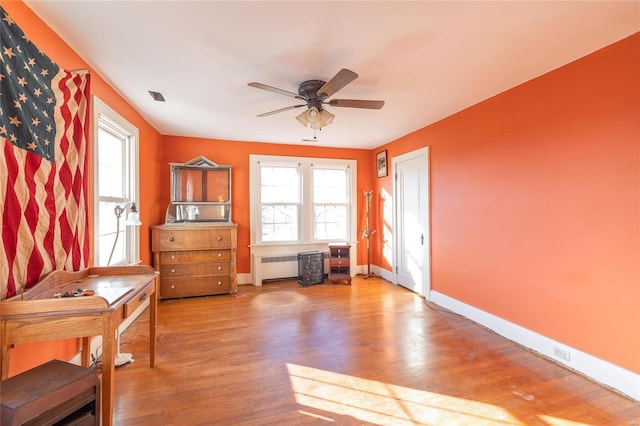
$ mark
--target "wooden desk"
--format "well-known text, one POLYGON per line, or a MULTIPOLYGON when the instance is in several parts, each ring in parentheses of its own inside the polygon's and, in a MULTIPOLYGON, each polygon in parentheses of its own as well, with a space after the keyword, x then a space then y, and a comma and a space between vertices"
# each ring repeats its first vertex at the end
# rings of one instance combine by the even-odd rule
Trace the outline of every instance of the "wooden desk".
POLYGON ((82 366, 90 367, 90 336, 102 335, 102 399, 101 403, 102 425, 107 426, 113 423, 113 398, 112 391, 115 381, 116 334, 118 326, 149 297, 150 303, 150 368, 155 366, 158 274, 151 266, 133 266, 129 267, 95 267, 76 272, 54 271, 22 295, 0 302, 0 377, 5 380, 8 374, 9 351, 12 344, 72 338, 82 338, 82 366), (72 292, 79 288, 95 290, 95 296, 54 298, 55 293, 72 292))

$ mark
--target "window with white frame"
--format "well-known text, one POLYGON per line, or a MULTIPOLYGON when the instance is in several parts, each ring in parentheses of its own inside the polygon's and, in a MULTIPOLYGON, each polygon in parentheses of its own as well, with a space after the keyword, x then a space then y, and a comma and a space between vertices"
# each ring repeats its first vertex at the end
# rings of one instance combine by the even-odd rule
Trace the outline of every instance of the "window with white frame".
POLYGON ((265 162, 260 165, 260 187, 259 194, 260 198, 261 234, 261 240, 265 242, 288 241, 298 241, 300 236, 299 227, 302 202, 301 195, 301 168, 299 164, 272 164, 265 162))
POLYGON ((133 264, 139 262, 139 227, 125 224, 134 202, 138 206, 138 130, 96 97, 93 97, 94 163, 94 263, 98 266, 133 264))
POLYGON ((312 158, 250 155, 252 205, 252 244, 298 244, 334 241, 351 241, 355 233, 355 211, 356 207, 355 192, 356 161, 312 158))
POLYGON ((329 168, 328 166, 312 168, 312 174, 314 233, 314 240, 337 240, 348 241, 349 212, 351 205, 349 197, 350 193, 348 184, 350 180, 348 167, 329 168))

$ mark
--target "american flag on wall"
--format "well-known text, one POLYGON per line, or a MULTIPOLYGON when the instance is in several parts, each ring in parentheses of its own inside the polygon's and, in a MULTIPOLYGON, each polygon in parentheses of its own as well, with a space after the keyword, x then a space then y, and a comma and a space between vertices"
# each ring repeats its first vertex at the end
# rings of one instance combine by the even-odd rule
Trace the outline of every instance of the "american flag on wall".
POLYGON ((89 254, 89 240, 87 216, 87 160, 89 71, 71 72, 61 69, 33 44, 5 11, 0 6, 0 141, 3 145, 0 166, 0 214, 2 221, 0 252, 0 299, 10 297, 35 284, 41 276, 53 270, 79 270, 86 267, 89 254))

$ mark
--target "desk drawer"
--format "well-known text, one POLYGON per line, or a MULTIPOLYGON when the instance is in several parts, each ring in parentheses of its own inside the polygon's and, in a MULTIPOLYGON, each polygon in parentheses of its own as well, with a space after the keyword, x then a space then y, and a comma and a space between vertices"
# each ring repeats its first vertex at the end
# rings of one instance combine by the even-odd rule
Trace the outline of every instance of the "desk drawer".
POLYGON ((155 290, 155 280, 154 280, 130 299, 124 306, 124 318, 126 318, 132 313, 150 297, 154 294, 155 290))

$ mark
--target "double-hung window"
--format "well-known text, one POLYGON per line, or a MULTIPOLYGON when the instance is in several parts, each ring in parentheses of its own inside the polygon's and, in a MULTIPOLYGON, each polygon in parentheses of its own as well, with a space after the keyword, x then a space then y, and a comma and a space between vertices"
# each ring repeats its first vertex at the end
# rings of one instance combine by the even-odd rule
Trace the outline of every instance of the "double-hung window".
POLYGON ((322 166, 312 168, 313 213, 314 235, 314 240, 332 240, 349 241, 349 213, 351 207, 349 185, 350 178, 349 173, 349 167, 337 167, 322 166))
POLYGON ((138 206, 138 130, 94 96, 93 121, 94 141, 94 262, 97 266, 122 265, 139 262, 139 227, 126 225, 127 216, 135 202, 138 206))
POLYGON ((334 241, 351 241, 355 233, 355 177, 356 161, 310 158, 250 155, 252 207, 251 226, 252 244, 307 244, 334 241))
POLYGON ((302 203, 301 182, 301 168, 299 164, 270 164, 265 162, 260 168, 260 199, 261 231, 261 240, 265 242, 290 241, 298 241, 300 237, 299 226, 302 203))

